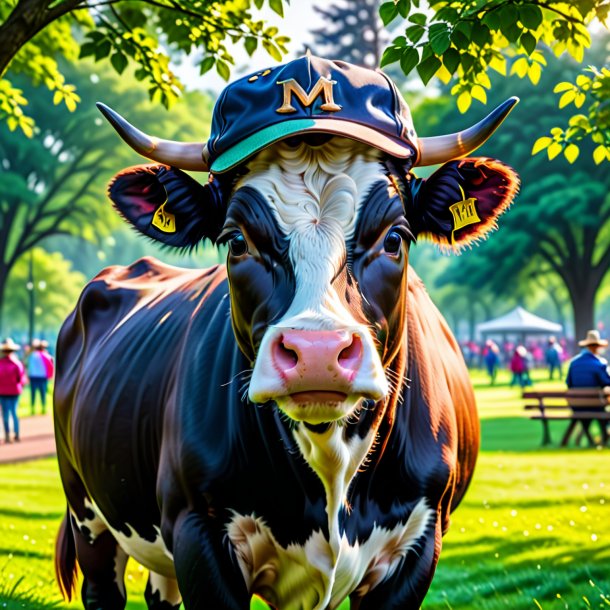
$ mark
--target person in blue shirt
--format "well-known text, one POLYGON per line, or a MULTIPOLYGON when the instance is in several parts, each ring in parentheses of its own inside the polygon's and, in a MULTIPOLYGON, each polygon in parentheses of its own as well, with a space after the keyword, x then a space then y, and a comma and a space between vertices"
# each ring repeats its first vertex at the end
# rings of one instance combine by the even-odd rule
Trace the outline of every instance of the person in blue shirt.
POLYGON ((570 364, 566 380, 568 388, 590 388, 610 386, 610 376, 608 372, 608 362, 603 358, 600 355, 608 345, 608 341, 600 338, 599 332, 595 330, 588 331, 586 339, 579 341, 579 346, 584 348, 581 353, 572 360, 570 364))
MULTIPOLYGON (((601 338, 598 330, 589 330, 585 339, 579 342, 579 346, 584 348, 581 353, 571 361, 566 380, 567 388, 584 388, 607 387, 610 393, 610 375, 608 371, 608 362, 600 355, 608 345, 608 341, 601 338)), ((606 444, 608 437, 607 424, 606 420, 597 420, 602 433, 602 443, 606 444)), ((603 406, 590 411, 605 411, 603 406)))

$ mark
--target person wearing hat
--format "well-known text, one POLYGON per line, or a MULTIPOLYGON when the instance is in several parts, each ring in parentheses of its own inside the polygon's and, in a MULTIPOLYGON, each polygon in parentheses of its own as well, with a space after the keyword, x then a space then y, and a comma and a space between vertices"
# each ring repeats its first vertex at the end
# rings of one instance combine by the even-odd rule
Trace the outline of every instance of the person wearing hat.
MULTIPOLYGON (((585 339, 579 341, 578 345, 584 348, 581 353, 572 360, 569 366, 566 382, 568 388, 592 388, 601 387, 610 389, 610 375, 608 371, 608 362, 600 355, 608 345, 608 341, 601 338, 598 330, 589 330, 585 339)), ((602 434, 602 444, 606 444, 608 437, 607 424, 606 420, 597 420, 602 434)), ((587 409, 591 411, 605 411, 604 407, 587 409)), ((591 423, 584 422, 587 426, 591 423)))
POLYGON ((50 355, 46 352, 47 342, 43 340, 35 339, 32 342, 32 351, 27 361, 28 377, 30 382, 31 400, 31 412, 33 416, 35 413, 36 396, 39 395, 42 408, 42 414, 46 413, 46 399, 48 380, 53 377, 54 368, 53 361, 50 355))
POLYGON ((571 361, 566 379, 566 383, 569 388, 590 388, 610 386, 610 376, 608 372, 608 362, 603 358, 600 355, 608 345, 608 341, 601 338, 598 330, 589 330, 585 339, 578 342, 578 345, 584 348, 581 353, 571 361))
POLYGON ((19 442, 19 420, 17 414, 17 405, 26 379, 24 367, 17 357, 16 352, 21 348, 11 338, 7 338, 0 346, 0 405, 2 409, 2 413, 5 435, 5 443, 11 443, 9 423, 9 417, 11 417, 13 424, 14 440, 19 442))

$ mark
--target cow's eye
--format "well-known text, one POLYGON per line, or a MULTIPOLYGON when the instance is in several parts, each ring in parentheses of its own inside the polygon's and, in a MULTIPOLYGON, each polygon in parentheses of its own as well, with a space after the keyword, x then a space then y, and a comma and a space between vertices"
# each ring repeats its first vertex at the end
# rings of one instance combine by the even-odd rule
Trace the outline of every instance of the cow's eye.
POLYGON ((391 229, 386 235, 384 241, 384 248, 385 252, 392 255, 396 255, 400 253, 403 239, 403 237, 399 231, 395 229, 391 229))
POLYGON ((229 248, 231 255, 236 256, 242 256, 248 252, 248 245, 242 233, 236 232, 229 238, 228 242, 229 248))

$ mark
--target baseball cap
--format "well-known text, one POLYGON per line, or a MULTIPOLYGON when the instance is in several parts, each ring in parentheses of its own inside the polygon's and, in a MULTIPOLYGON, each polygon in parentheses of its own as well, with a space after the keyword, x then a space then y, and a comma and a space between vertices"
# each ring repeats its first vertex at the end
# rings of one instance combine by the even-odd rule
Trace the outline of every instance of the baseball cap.
POLYGON ((210 138, 207 144, 208 162, 212 172, 221 173, 230 170, 273 143, 293 136, 314 133, 337 135, 360 141, 398 158, 417 157, 417 138, 408 106, 390 79, 380 71, 363 68, 346 62, 325 59, 309 54, 304 57, 248 75, 228 85, 221 94, 214 108, 210 138))

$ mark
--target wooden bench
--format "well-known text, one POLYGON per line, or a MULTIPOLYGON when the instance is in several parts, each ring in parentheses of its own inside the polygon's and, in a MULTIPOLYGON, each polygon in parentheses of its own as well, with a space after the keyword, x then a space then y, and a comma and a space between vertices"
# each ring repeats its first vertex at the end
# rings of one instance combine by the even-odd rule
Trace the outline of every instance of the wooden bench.
POLYGON ((590 423, 595 420, 600 423, 602 435, 602 444, 607 444, 608 440, 607 426, 610 421, 610 412, 598 410, 602 408, 607 409, 610 396, 605 393, 603 388, 580 388, 560 391, 524 391, 523 396, 524 400, 533 401, 525 405, 525 409, 534 413, 528 417, 533 420, 538 420, 542 422, 543 430, 542 445, 546 446, 552 443, 549 425, 549 421, 563 420, 570 422, 561 441, 561 447, 566 447, 574 434, 578 444, 584 434, 590 446, 595 446, 596 443, 590 432, 590 423))

